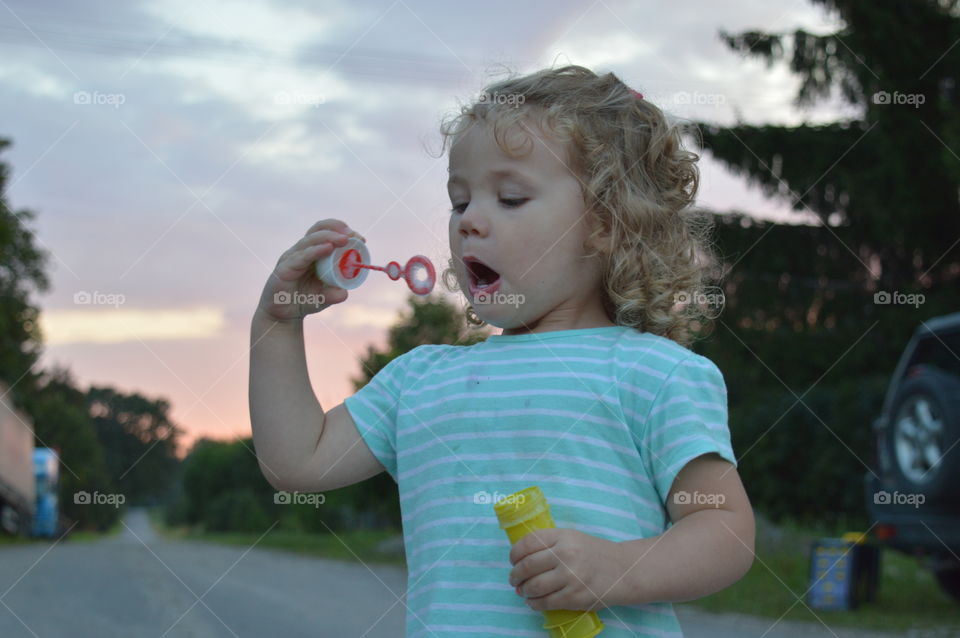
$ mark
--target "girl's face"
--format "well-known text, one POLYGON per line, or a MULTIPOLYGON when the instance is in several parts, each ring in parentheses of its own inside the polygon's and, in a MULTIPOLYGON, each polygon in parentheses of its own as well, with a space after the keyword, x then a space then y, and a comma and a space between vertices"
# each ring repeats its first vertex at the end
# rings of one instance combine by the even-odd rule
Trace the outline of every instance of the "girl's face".
POLYGON ((449 225, 450 247, 459 284, 479 317, 491 324, 502 328, 505 335, 614 325, 603 310, 600 286, 600 259, 585 259, 583 243, 587 236, 581 183, 568 166, 563 143, 528 117, 510 131, 506 138, 508 148, 533 148, 527 156, 515 159, 502 151, 495 141, 492 126, 480 120, 457 138, 450 152, 448 188, 452 209, 449 225), (485 292, 479 286, 489 280, 495 281, 485 292), (471 263, 475 259, 487 267, 471 263))

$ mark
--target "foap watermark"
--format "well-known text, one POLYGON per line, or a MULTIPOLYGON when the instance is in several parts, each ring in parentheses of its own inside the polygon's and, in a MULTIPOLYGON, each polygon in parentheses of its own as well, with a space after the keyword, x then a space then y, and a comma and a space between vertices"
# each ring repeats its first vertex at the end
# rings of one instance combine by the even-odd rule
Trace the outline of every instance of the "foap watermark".
POLYGON ((79 105, 104 105, 119 108, 126 100, 125 95, 121 93, 102 93, 98 91, 78 91, 73 94, 73 103, 79 105))
POLYGON ((296 304, 299 305, 311 305, 318 307, 325 303, 325 295, 321 294, 307 293, 302 293, 298 291, 292 293, 285 291, 281 291, 274 294, 274 303, 278 305, 296 304))
POLYGON ((492 293, 482 291, 478 291, 474 299, 475 304, 480 305, 501 304, 512 305, 517 309, 525 300, 525 296, 521 293, 503 293, 496 291, 492 293))
POLYGON ((325 103, 325 95, 318 93, 295 91, 289 92, 283 91, 275 94, 274 99, 275 104, 282 105, 307 105, 316 108, 325 103))
POLYGON ((879 291, 874 294, 874 303, 877 305, 911 305, 917 308, 925 302, 925 296, 920 293, 903 293, 896 291, 891 292, 885 291, 879 291))
POLYGON ((483 505, 497 504, 501 502, 508 504, 519 505, 524 503, 525 499, 525 495, 521 494, 512 494, 508 495, 502 494, 497 491, 491 493, 483 490, 476 492, 473 496, 473 500, 474 504, 483 505))
POLYGON ((882 490, 874 493, 874 503, 878 505, 911 505, 916 508, 925 503, 925 495, 921 493, 903 493, 896 491, 892 493, 882 490))
POLYGON ((97 291, 90 292, 86 291, 78 291, 74 293, 73 300, 76 305, 108 305, 118 307, 125 302, 125 295, 117 293, 108 293, 97 291))
POLYGON ((725 294, 718 288, 714 291, 707 292, 703 291, 679 291, 674 294, 674 303, 684 306, 691 305, 698 306, 713 311, 718 315, 721 313, 725 303, 725 294))
POLYGON ((274 494, 274 504, 283 505, 310 505, 316 508, 325 503, 325 494, 321 493, 307 493, 279 491, 274 494))
POLYGON ((483 104, 493 104, 503 106, 508 106, 516 108, 524 104, 526 95, 518 93, 481 93, 476 102, 483 104))
POLYGON ((885 91, 879 91, 873 94, 872 99, 873 103, 879 105, 908 105, 916 108, 925 103, 925 95, 921 93, 902 93, 898 91, 889 92, 885 91))
POLYGON ((118 508, 125 503, 125 495, 118 493, 101 493, 95 490, 92 494, 86 491, 79 491, 74 493, 73 500, 74 504, 83 505, 109 505, 118 508))
POLYGON ((725 495, 721 493, 716 493, 712 494, 695 491, 691 493, 686 491, 681 490, 676 492, 673 499, 675 504, 680 505, 709 505, 718 508, 725 503, 725 495))
POLYGON ((726 100, 724 94, 718 93, 703 93, 695 91, 693 92, 678 92, 674 94, 673 99, 674 103, 681 105, 695 105, 718 106, 725 104, 726 100))

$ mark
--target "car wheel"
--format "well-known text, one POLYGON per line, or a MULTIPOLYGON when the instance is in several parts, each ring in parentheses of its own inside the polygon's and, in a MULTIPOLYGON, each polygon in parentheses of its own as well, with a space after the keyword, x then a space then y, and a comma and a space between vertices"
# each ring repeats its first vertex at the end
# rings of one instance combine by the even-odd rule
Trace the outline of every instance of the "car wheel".
POLYGON ((956 486, 960 476, 960 431, 960 382, 950 375, 933 371, 927 371, 908 379, 900 386, 893 404, 886 440, 894 477, 902 491, 924 495, 927 502, 938 500, 956 500, 958 496, 956 486))

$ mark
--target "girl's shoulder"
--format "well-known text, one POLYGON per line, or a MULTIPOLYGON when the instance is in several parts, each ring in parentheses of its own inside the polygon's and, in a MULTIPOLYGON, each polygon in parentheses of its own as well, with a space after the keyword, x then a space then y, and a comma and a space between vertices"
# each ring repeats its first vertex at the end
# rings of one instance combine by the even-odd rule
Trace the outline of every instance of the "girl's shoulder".
POLYGON ((717 368, 712 360, 691 350, 668 338, 653 333, 631 330, 625 332, 616 350, 616 357, 629 365, 634 364, 639 369, 648 371, 652 368, 663 373, 669 373, 675 371, 679 368, 687 368, 691 367, 709 370, 717 368))

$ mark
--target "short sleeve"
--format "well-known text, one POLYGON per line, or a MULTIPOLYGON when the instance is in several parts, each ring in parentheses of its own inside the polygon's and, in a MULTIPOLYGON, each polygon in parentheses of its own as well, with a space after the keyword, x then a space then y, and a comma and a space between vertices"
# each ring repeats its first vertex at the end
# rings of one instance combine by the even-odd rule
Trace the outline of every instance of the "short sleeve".
POLYGON ((392 478, 397 481, 396 431, 397 413, 400 402, 406 368, 413 350, 393 359, 374 375, 370 381, 351 396, 347 397, 343 402, 353 419, 361 436, 372 453, 385 468, 392 478))
POLYGON ((666 504, 669 492, 677 475, 686 464, 700 455, 715 452, 735 466, 737 462, 733 453, 728 425, 727 394, 724 378, 717 366, 707 358, 694 354, 676 364, 660 388, 651 405, 645 423, 643 442, 647 448, 649 468, 662 503, 666 504))

